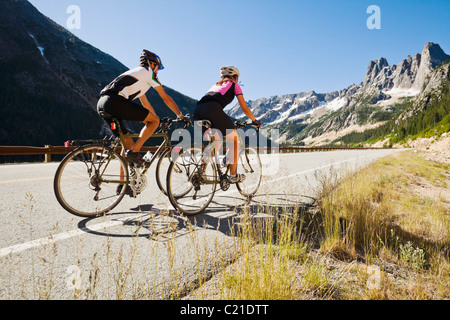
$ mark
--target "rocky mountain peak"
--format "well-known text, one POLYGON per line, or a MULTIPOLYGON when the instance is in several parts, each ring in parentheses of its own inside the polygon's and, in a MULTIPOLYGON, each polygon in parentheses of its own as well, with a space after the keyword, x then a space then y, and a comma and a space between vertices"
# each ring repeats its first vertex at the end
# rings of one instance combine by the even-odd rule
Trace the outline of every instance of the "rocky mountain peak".
POLYGON ((371 61, 368 66, 365 79, 362 86, 365 90, 375 86, 379 88, 385 87, 389 85, 388 81, 391 75, 392 71, 386 58, 381 57, 377 60, 371 61))
POLYGON ((382 57, 369 63, 365 79, 361 90, 369 91, 373 91, 374 88, 381 91, 389 91, 393 89, 411 89, 415 92, 419 91, 422 87, 426 79, 430 72, 445 61, 450 60, 450 56, 445 53, 438 44, 431 42, 427 42, 424 47, 421 53, 416 53, 413 58, 409 55, 397 65, 390 66, 385 58, 382 57))
POLYGON ((433 69, 444 62, 448 60, 450 60, 450 56, 445 53, 439 45, 432 42, 427 42, 424 47, 424 48, 422 52, 422 57, 425 61, 429 62, 431 66, 433 69))
POLYGON ((366 80, 367 82, 376 77, 384 67, 388 67, 390 65, 389 64, 386 59, 387 58, 381 57, 378 60, 372 61, 369 63, 366 74, 366 80))
POLYGON ((419 65, 413 86, 414 89, 419 90, 421 89, 427 77, 433 69, 434 69, 439 65, 445 62, 450 59, 450 56, 445 53, 439 45, 432 42, 427 42, 424 47, 420 56, 420 60, 419 65))

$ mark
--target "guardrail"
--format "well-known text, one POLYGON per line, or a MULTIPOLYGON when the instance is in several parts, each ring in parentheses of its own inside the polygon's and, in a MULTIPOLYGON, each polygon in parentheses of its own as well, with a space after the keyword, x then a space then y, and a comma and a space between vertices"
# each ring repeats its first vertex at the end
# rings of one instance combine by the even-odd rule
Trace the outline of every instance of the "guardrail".
MULTIPOLYGON (((0 156, 5 155, 15 156, 18 155, 44 155, 44 162, 51 162, 51 155, 61 155, 67 154, 76 149, 76 147, 54 146, 47 145, 44 147, 18 146, 0 146, 0 156)), ((157 147, 143 147, 141 152, 156 152, 157 147)))
MULTIPOLYGON (((44 155, 44 162, 51 162, 51 155, 56 155, 67 154, 76 149, 76 147, 54 146, 47 145, 43 147, 19 146, 0 146, 0 156, 5 155, 44 155)), ((272 152, 272 150, 277 151, 280 153, 289 153, 310 152, 325 151, 348 150, 365 150, 384 149, 382 148, 375 148, 341 147, 292 147, 288 147, 270 148, 269 147, 263 148, 258 148, 258 151, 268 152, 266 153, 272 152)), ((155 152, 159 147, 143 147, 140 152, 155 152)))

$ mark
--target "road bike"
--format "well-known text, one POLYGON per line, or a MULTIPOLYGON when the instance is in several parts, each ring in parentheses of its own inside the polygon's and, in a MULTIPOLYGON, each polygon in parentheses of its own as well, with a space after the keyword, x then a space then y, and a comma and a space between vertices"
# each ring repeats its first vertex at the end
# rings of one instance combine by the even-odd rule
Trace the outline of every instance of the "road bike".
MULTIPOLYGON (((224 191, 228 191, 231 185, 228 176, 230 171, 231 165, 226 162, 227 156, 221 159, 216 151, 215 146, 216 142, 222 143, 223 141, 215 141, 211 134, 211 122, 206 120, 202 121, 196 121, 196 125, 204 127, 207 131, 208 138, 211 142, 205 147, 199 147, 195 145, 182 149, 170 165, 167 174, 167 191, 169 199, 174 208, 179 212, 186 215, 196 215, 204 212, 211 202, 218 186, 224 191)), ((249 199, 254 196, 259 189, 262 177, 262 167, 260 158, 257 149, 253 147, 244 145, 242 137, 239 135, 239 142, 240 147, 238 159, 237 174, 245 174, 245 180, 236 184, 236 186, 241 195, 249 199)), ((236 129, 242 129, 253 124, 240 121, 235 123, 236 129)))
POLYGON ((167 168, 172 161, 172 146, 171 141, 168 137, 168 133, 172 125, 184 121, 167 118, 161 119, 159 129, 151 138, 163 138, 163 141, 151 158, 143 165, 129 164, 120 153, 121 146, 127 151, 127 138, 138 138, 139 134, 122 134, 121 123, 118 119, 111 118, 111 128, 119 132, 118 136, 114 136, 110 139, 96 140, 76 140, 68 142, 66 146, 76 147, 61 161, 54 178, 54 190, 57 200, 64 209, 75 215, 83 217, 94 217, 106 214, 116 207, 127 194, 135 198, 145 190, 147 186, 146 174, 154 162, 158 159, 156 170, 156 181, 161 192, 167 195, 165 185, 167 168), (132 194, 128 192, 131 187, 132 194))

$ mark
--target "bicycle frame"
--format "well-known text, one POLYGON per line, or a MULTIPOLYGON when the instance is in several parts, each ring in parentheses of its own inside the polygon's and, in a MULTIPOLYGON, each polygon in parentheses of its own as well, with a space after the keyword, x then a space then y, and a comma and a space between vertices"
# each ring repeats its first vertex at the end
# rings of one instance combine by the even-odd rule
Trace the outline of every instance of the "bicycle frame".
MULTIPOLYGON (((170 201, 174 208, 181 213, 188 215, 193 215, 201 213, 208 207, 211 202, 218 187, 225 192, 234 184, 240 193, 249 199, 255 195, 260 185, 262 177, 262 169, 261 162, 256 149, 252 147, 246 147, 245 140, 243 135, 239 135, 235 141, 239 141, 238 153, 238 172, 244 174, 241 180, 235 183, 229 176, 233 164, 222 163, 222 152, 218 151, 223 149, 223 140, 216 135, 214 140, 209 132, 208 140, 209 142, 201 146, 193 144, 183 152, 180 152, 178 158, 171 163, 167 175, 167 190, 170 201), (175 166, 179 166, 181 170, 177 171, 175 166), (249 175, 249 180, 245 179, 247 174, 249 175), (251 161, 256 161, 254 165, 251 161)), ((209 129, 212 125, 206 120, 200 120, 196 124, 209 129)), ((236 124, 237 129, 252 125, 248 124, 242 125, 236 124)), ((227 150, 234 147, 228 145, 227 150)))
POLYGON ((75 140, 66 142, 65 147, 75 147, 62 161, 56 172, 53 185, 56 197, 63 208, 75 215, 85 217, 92 217, 107 213, 117 206, 126 194, 135 198, 144 191, 147 186, 147 180, 146 175, 156 160, 156 181, 160 190, 167 195, 167 190, 161 178, 164 174, 164 170, 172 159, 172 144, 168 137, 172 124, 179 123, 184 123, 186 128, 189 124, 189 114, 182 119, 163 118, 160 122, 159 131, 152 135, 152 138, 159 138, 163 141, 158 147, 151 150, 156 150, 155 154, 142 165, 136 165, 124 159, 124 151, 131 146, 138 134, 124 134, 120 129, 121 122, 116 119, 111 119, 112 128, 116 135, 102 140, 75 140), (81 200, 88 196, 86 203, 81 200), (119 129, 117 133, 114 129, 119 129))
MULTIPOLYGON (((171 150, 171 142, 168 137, 167 132, 162 132, 154 134, 150 138, 164 138, 164 140, 153 155, 149 162, 144 167, 144 169, 141 174, 144 175, 148 172, 149 169, 159 156, 166 150, 170 148, 171 150)), ((126 150, 127 149, 126 138, 138 138, 140 134, 124 134, 120 133, 119 138, 123 148, 126 150)), ((119 145, 118 143, 114 149, 118 153, 119 145)), ((125 182, 119 182, 122 184, 128 184, 131 182, 129 181, 125 182)), ((111 156, 106 166, 106 168, 111 160, 111 156)), ((106 182, 110 182, 105 180, 104 180, 106 182)))
MULTIPOLYGON (((149 169, 159 156, 166 150, 172 147, 170 139, 169 139, 166 131, 164 130, 159 132, 152 135, 151 138, 164 138, 164 140, 159 147, 149 162, 144 168, 141 174, 144 175, 148 172, 149 169)), ((123 134, 118 123, 113 124, 119 127, 119 137, 109 146, 113 153, 116 152, 120 154, 119 150, 121 144, 123 149, 127 150, 127 144, 126 142, 127 138, 138 138, 140 134, 123 134)), ((105 163, 100 163, 98 170, 102 169, 103 170, 100 175, 101 181, 105 183, 113 183, 125 185, 130 184, 130 180, 111 180, 103 179, 103 175, 107 169, 113 157, 109 155, 105 163)), ((102 154, 105 148, 107 148, 110 141, 106 140, 76 140, 71 143, 88 143, 93 144, 97 143, 103 145, 102 154)), ((84 146, 79 147, 83 148, 84 146)))

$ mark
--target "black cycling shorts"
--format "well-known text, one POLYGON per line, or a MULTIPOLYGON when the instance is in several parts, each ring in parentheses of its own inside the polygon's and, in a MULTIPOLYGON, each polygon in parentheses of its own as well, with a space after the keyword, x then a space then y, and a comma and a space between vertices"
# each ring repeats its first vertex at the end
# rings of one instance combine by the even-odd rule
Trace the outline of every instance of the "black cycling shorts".
POLYGON ((211 122, 213 128, 218 129, 222 133, 223 137, 230 133, 230 130, 235 130, 235 126, 229 117, 224 111, 222 106, 220 103, 213 101, 198 104, 194 113, 193 117, 194 121, 207 120, 211 122))
MULTIPOLYGON (((142 106, 124 98, 124 97, 117 95, 103 95, 99 100, 97 105, 97 109, 99 113, 102 111, 110 115, 114 118, 121 120, 125 120, 136 121, 143 122, 149 115, 150 111, 142 106)), ((128 131, 120 120, 120 125, 124 134, 128 131)), ((110 125, 111 117, 107 117, 103 116, 106 122, 110 125)), ((113 133, 117 135, 117 131, 113 133)))

